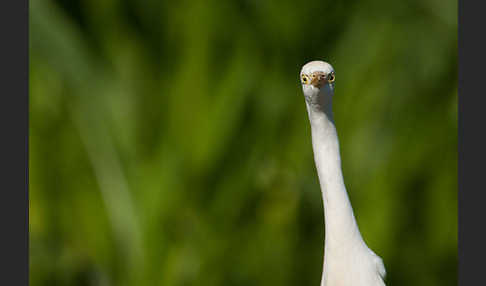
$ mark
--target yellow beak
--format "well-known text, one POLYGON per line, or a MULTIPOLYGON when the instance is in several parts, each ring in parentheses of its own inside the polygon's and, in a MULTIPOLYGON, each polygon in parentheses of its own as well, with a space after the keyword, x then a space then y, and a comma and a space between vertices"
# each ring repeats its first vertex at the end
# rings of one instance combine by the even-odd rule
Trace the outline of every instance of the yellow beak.
POLYGON ((321 88, 327 81, 326 75, 322 72, 315 72, 311 74, 311 82, 310 82, 314 87, 321 88))

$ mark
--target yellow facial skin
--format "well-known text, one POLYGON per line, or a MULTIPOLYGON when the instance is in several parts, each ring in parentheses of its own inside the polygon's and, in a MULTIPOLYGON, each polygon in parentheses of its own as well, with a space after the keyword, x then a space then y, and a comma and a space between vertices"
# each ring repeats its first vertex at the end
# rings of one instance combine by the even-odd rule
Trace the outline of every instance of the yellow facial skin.
POLYGON ((321 88, 323 86, 327 83, 332 83, 335 81, 335 77, 334 72, 330 73, 326 75, 325 73, 321 72, 314 72, 309 75, 303 74, 302 75, 302 79, 301 79, 303 84, 311 84, 315 87, 317 88, 321 88))

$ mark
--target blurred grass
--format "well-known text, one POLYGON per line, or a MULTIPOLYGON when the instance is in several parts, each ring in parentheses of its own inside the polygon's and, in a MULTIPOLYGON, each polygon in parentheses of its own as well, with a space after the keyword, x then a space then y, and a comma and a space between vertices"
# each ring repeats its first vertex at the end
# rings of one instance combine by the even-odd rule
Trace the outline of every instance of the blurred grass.
POLYGON ((156 1, 32 0, 30 4, 30 275, 31 285, 318 285, 320 281, 324 235, 322 207, 313 161, 308 124, 298 76, 301 66, 309 60, 324 59, 334 66, 337 76, 335 114, 340 140, 345 180, 360 228, 369 246, 385 260, 388 285, 455 285, 457 280, 457 34, 457 2, 436 0, 397 2, 378 0, 344 1, 278 1, 156 1))

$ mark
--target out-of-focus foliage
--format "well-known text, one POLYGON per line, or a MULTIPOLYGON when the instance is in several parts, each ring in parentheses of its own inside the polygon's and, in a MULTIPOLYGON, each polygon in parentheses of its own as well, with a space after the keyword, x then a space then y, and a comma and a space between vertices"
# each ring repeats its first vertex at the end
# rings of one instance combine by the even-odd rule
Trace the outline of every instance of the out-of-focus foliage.
POLYGON ((321 196, 312 156, 309 126, 298 75, 302 65, 313 59, 323 59, 333 64, 337 74, 334 112, 340 139, 344 177, 361 231, 369 246, 383 258, 388 274, 387 285, 456 285, 457 241, 457 111, 457 1, 422 0, 402 1, 369 0, 351 1, 294 1, 242 0, 238 1, 80 0, 31 0, 30 13, 30 285, 320 285, 324 232, 321 196))

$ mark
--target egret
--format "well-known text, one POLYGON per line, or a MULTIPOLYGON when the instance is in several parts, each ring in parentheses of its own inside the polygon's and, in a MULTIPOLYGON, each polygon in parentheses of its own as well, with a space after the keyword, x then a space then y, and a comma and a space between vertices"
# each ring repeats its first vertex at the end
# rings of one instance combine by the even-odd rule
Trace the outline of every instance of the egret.
POLYGON ((385 286, 384 280, 386 272, 381 258, 374 253, 365 243, 360 233, 344 183, 342 173, 338 138, 332 111, 332 102, 334 94, 335 74, 333 67, 328 63, 321 61, 312 61, 303 66, 300 73, 300 78, 311 128, 312 143, 314 158, 321 190, 324 208, 325 229, 324 258, 321 282, 321 286, 385 286))

